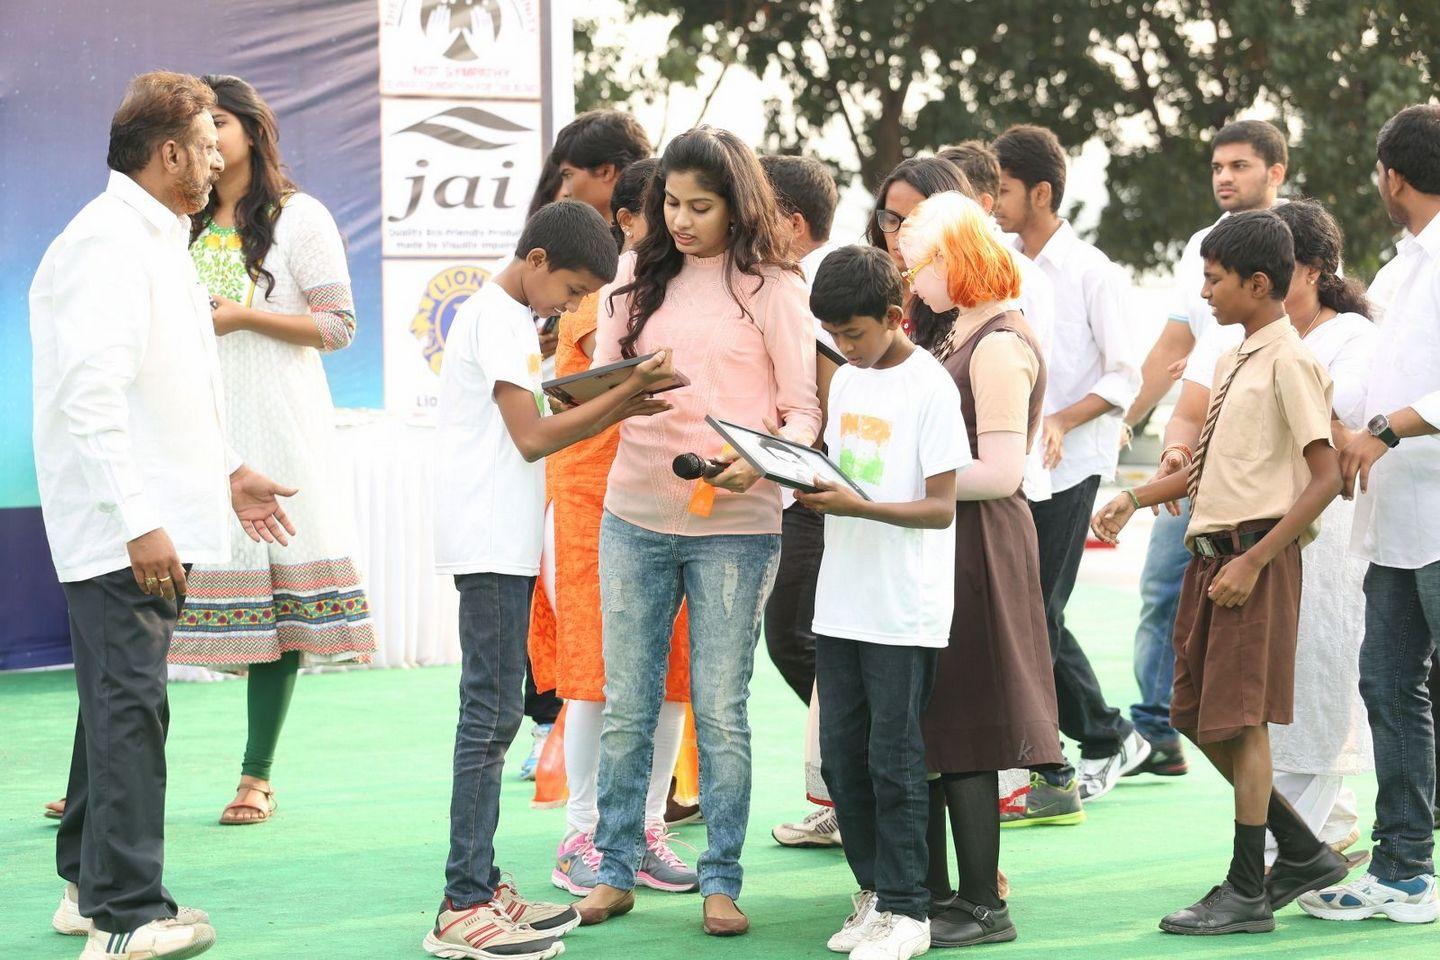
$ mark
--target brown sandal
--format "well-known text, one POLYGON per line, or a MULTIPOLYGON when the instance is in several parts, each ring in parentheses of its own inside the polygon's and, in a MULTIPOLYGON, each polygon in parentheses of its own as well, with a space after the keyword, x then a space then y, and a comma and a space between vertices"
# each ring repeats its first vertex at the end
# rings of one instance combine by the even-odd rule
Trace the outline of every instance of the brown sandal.
POLYGON ((47 819, 60 821, 63 817, 66 805, 66 798, 59 799, 45 804, 43 816, 47 819))
POLYGON ((265 798, 266 806, 261 806, 252 802, 238 800, 226 805, 218 822, 222 825, 249 825, 262 823, 270 819, 278 807, 273 790, 242 784, 243 789, 249 792, 259 793, 265 798), (241 810, 253 810, 261 813, 260 817, 240 818, 234 815, 241 810))

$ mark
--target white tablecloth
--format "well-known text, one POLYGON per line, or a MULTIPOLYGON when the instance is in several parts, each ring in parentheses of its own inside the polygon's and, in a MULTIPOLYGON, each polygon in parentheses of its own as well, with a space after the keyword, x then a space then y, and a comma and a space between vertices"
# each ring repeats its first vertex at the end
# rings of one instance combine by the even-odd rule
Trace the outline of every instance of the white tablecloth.
POLYGON ((371 667, 403 667, 458 663, 458 596, 451 577, 434 574, 432 519, 433 515, 434 426, 420 420, 367 410, 337 410, 338 447, 344 460, 342 473, 350 478, 356 527, 356 560, 365 579, 378 645, 371 667))

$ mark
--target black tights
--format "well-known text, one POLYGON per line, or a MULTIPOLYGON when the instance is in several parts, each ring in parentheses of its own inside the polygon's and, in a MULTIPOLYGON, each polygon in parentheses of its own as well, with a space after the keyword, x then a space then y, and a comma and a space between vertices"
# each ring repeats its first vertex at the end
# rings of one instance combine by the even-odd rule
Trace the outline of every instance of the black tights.
POLYGON ((1003 906, 997 888, 999 845, 998 772, 987 771, 962 774, 945 774, 929 783, 929 817, 927 831, 929 862, 926 885, 934 899, 945 900, 957 893, 960 898, 976 905, 997 909, 1003 906), (952 890, 949 877, 946 830, 947 809, 953 838, 959 878, 958 887, 952 890))

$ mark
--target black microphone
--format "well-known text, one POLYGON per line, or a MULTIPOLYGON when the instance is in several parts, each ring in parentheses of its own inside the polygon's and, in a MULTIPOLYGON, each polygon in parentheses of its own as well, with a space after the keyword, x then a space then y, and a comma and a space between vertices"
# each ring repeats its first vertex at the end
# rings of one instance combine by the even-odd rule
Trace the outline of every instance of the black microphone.
POLYGON ((711 478, 717 476, 727 468, 729 464, 705 459, 694 453, 686 453, 678 456, 672 461, 672 471, 679 477, 686 480, 693 480, 703 478, 711 478))

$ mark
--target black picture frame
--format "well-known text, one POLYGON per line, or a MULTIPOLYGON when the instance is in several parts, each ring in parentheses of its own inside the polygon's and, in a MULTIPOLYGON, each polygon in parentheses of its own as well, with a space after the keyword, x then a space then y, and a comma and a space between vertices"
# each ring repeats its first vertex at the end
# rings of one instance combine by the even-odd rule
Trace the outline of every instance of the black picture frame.
POLYGON ((871 500, 867 493, 841 470, 839 466, 820 450, 707 415, 706 421, 736 452, 767 479, 781 485, 806 492, 819 492, 810 480, 801 480, 797 471, 806 470, 809 477, 817 475, 847 487, 864 500, 871 500), (791 467, 789 473, 781 467, 791 467))

